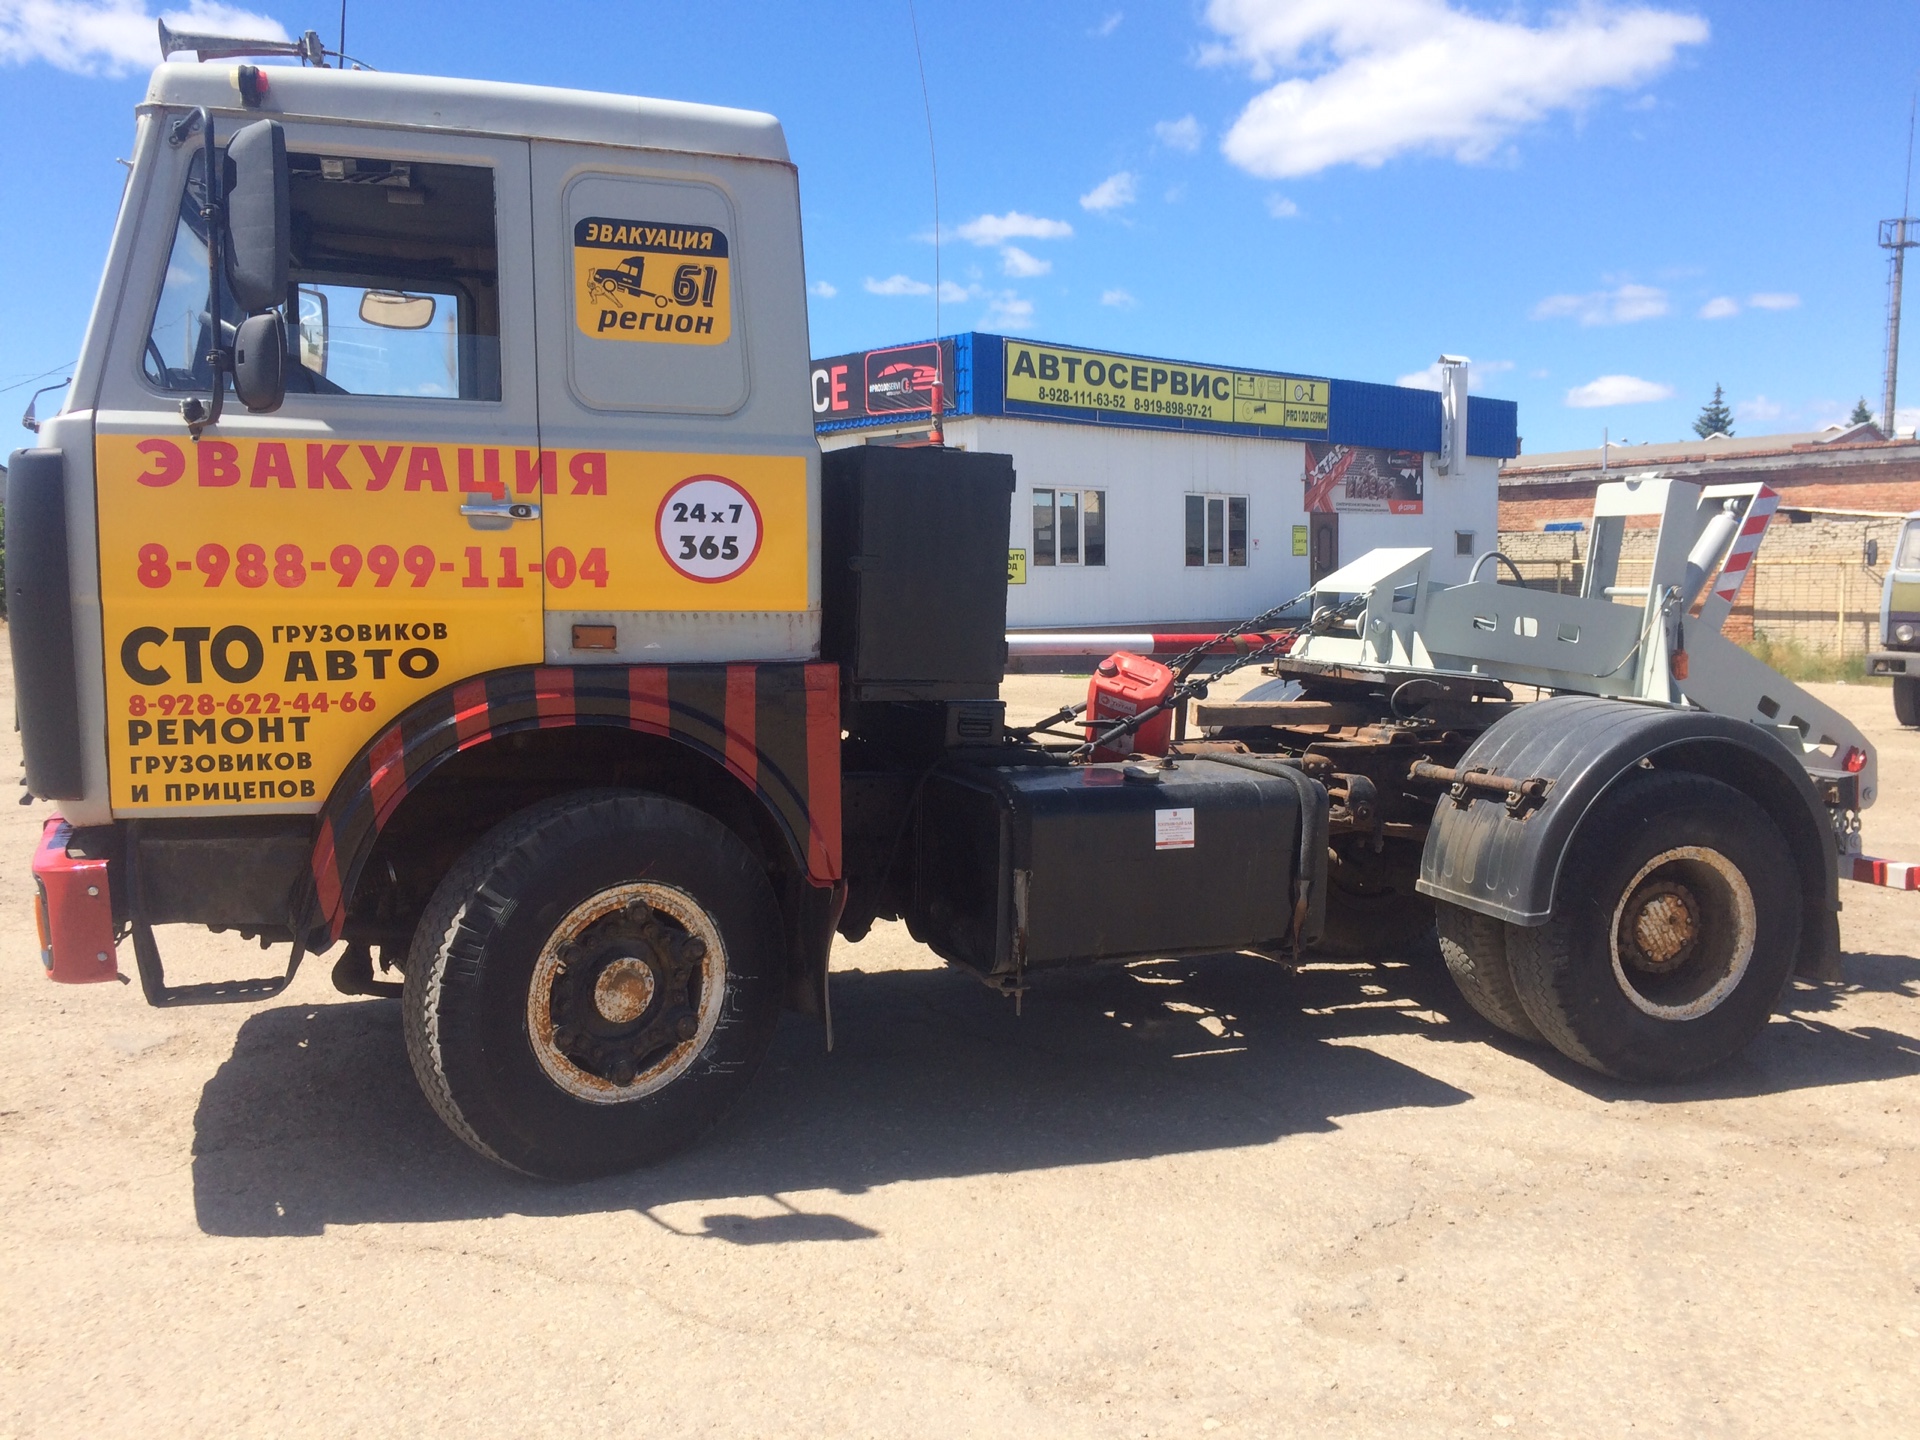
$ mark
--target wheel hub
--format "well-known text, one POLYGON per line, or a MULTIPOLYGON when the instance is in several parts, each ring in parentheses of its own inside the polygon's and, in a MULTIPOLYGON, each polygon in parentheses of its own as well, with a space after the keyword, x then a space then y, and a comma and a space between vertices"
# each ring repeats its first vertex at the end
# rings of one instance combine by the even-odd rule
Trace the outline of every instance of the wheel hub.
POLYGON ((1686 1021, 1701 1018, 1717 1008, 1738 987, 1752 959, 1757 935, 1757 908, 1750 884, 1732 859, 1709 846, 1676 846, 1649 859, 1629 881, 1614 909, 1610 944, 1613 973, 1624 997, 1640 1011, 1662 1021, 1686 1021))
POLYGON ((1642 885, 1629 899, 1621 926, 1621 956, 1633 967, 1648 974, 1668 974, 1684 966, 1699 943, 1701 918, 1699 902, 1687 887, 1671 880, 1656 880, 1642 885))
POLYGON ((537 961, 528 997, 528 1034, 542 1067, 564 1090, 597 1103, 617 1103, 650 1093, 685 1069, 717 1019, 725 965, 710 918, 688 896, 664 886, 640 883, 616 887, 581 904, 561 922, 537 961))
POLYGON ((613 959, 601 970, 593 991, 594 1005, 601 1018, 613 1024, 624 1025, 636 1020, 646 1010, 658 988, 651 969, 643 960, 627 957, 613 959))
POLYGON ((562 952, 552 994, 553 1045, 584 1071, 625 1087, 661 1052, 693 1036, 698 1027, 692 983, 706 950, 703 940, 663 924, 645 902, 635 902, 590 925, 562 952))

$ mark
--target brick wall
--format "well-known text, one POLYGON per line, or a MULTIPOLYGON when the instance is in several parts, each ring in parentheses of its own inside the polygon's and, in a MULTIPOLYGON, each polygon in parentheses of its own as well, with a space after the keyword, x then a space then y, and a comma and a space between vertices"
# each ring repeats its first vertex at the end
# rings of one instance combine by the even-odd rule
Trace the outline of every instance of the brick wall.
MULTIPOLYGON (((1629 473, 1670 473, 1697 483, 1735 483, 1758 480, 1781 493, 1783 505, 1815 508, 1867 510, 1903 514, 1920 509, 1920 459, 1875 459, 1849 454, 1845 459, 1830 457, 1775 468, 1741 467, 1736 460, 1710 466, 1620 472, 1612 478, 1626 478, 1629 473)), ((1590 515, 1597 480, 1591 471, 1563 480, 1544 476, 1528 481, 1510 466, 1500 492, 1500 530, 1504 532, 1538 529, 1550 521, 1583 520, 1590 515)))

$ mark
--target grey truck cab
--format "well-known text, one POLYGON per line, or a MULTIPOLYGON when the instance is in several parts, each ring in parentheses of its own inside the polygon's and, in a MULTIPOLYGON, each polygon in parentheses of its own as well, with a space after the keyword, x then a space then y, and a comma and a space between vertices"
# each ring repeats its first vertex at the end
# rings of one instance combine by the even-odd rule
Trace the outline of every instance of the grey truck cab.
POLYGON ((1892 677, 1896 717, 1903 726, 1920 727, 1920 511, 1907 515, 1884 580, 1879 619, 1879 646, 1867 656, 1868 674, 1892 677))

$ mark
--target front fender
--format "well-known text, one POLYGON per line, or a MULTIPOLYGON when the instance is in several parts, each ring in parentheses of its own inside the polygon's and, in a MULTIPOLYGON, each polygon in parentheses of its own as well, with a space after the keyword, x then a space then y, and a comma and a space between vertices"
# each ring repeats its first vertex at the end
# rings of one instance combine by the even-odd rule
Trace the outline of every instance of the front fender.
POLYGON ((1808 901, 1802 947, 1803 967, 1837 947, 1837 858, 1829 816, 1804 769, 1787 747, 1761 728, 1720 715, 1605 698, 1562 696, 1523 706, 1482 733, 1459 762, 1459 768, 1480 768, 1516 778, 1545 776, 1554 782, 1542 806, 1517 818, 1497 795, 1478 796, 1462 808, 1450 798, 1440 800, 1425 845, 1418 888, 1424 895, 1521 926, 1539 926, 1550 919, 1568 845, 1595 802, 1629 770, 1641 764, 1709 775, 1736 786, 1766 809, 1790 844, 1808 901))
POLYGON ((323 950, 339 938, 364 867, 383 828, 411 790, 457 753, 520 731, 574 727, 619 727, 668 738, 722 765, 769 812, 792 852, 795 869, 812 886, 833 890, 841 880, 838 668, 817 662, 760 664, 517 668, 474 677, 419 701, 374 737, 342 772, 317 818, 310 877, 293 903, 293 926, 311 950, 323 950))

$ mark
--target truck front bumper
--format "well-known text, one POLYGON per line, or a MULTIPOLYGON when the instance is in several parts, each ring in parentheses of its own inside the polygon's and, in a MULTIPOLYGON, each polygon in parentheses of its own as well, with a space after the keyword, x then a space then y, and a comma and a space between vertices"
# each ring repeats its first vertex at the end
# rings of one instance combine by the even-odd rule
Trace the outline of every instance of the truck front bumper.
POLYGON ((1882 650, 1869 652, 1866 658, 1868 676, 1920 676, 1920 651, 1892 651, 1882 650))
POLYGON ((62 983, 91 983, 118 979, 113 912, 105 858, 78 858, 67 853, 74 829, 64 818, 55 815, 46 822, 32 865, 35 884, 35 912, 42 963, 50 979, 62 983))

